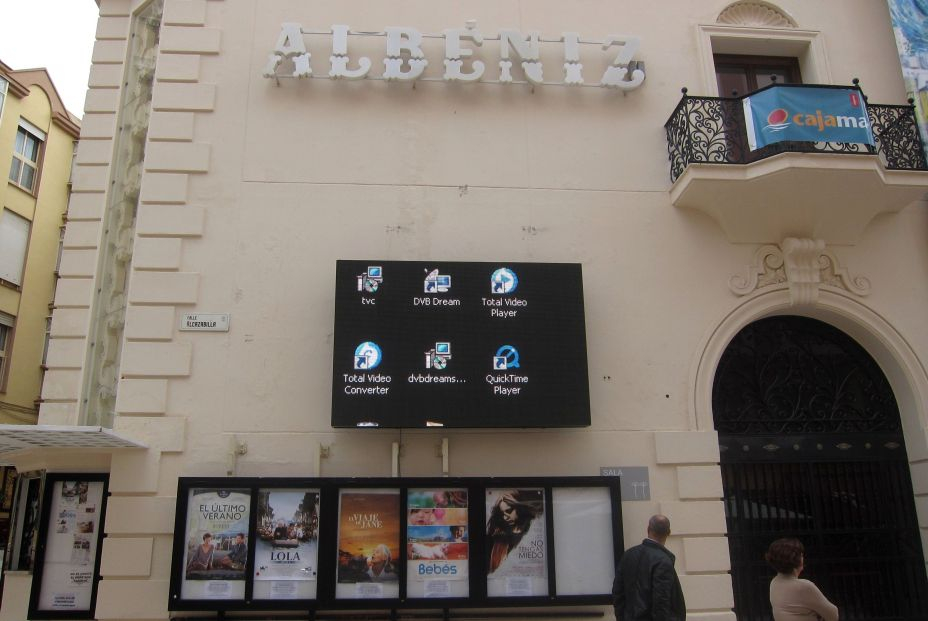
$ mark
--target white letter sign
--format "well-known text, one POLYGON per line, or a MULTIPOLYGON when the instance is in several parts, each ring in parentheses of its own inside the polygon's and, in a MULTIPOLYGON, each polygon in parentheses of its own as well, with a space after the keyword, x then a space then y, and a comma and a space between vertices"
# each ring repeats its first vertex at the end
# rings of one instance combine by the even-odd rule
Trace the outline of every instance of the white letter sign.
POLYGON ((349 28, 347 25, 332 25, 333 41, 333 54, 330 58, 331 64, 331 68, 329 74, 333 79, 343 78, 352 79, 362 79, 366 77, 371 67, 371 62, 369 58, 365 57, 359 57, 359 68, 355 70, 348 70, 348 45, 347 40, 349 28))
MULTIPOLYGON (((430 66, 423 49, 423 39, 440 37, 435 34, 424 34, 415 28, 406 26, 388 26, 381 32, 352 32, 347 24, 331 25, 331 64, 328 74, 330 78, 355 80, 367 78, 372 67, 371 58, 359 56, 355 68, 348 68, 352 61, 349 55, 349 35, 385 38, 384 72, 370 78, 394 82, 436 81, 514 84, 544 85, 541 44, 551 44, 546 49, 547 57, 551 57, 555 46, 560 44, 563 51, 563 80, 557 84, 576 87, 585 85, 581 52, 595 45, 607 53, 614 47, 617 51, 597 83, 591 85, 628 92, 637 88, 645 81, 644 63, 633 59, 640 49, 640 38, 632 35, 607 35, 602 43, 582 40, 579 33, 570 31, 562 32, 559 39, 542 39, 539 32, 534 31, 524 35, 518 30, 506 29, 499 31, 499 78, 483 80, 487 62, 491 62, 482 51, 484 36, 477 28, 477 20, 468 19, 463 28, 444 29, 440 35, 444 40, 444 71, 440 77, 433 68, 433 75, 425 74, 430 66), (525 81, 513 79, 512 68, 514 62, 520 63, 525 81)), ((300 23, 286 21, 281 26, 275 45, 262 72, 265 78, 274 78, 279 86, 281 77, 314 77, 310 64, 311 55, 304 40, 305 35, 328 36, 328 32, 304 31, 300 23), (293 74, 287 75, 290 62, 293 66, 293 74)), ((426 45, 426 50, 433 50, 435 46, 426 45)))
POLYGON ((402 80, 407 81, 414 80, 421 76, 428 64, 421 49, 422 36, 420 32, 412 28, 400 27, 389 27, 385 29, 387 38, 384 78, 388 80, 402 80), (404 72, 402 68, 403 63, 402 54, 403 50, 409 51, 410 58, 408 62, 410 69, 404 72))

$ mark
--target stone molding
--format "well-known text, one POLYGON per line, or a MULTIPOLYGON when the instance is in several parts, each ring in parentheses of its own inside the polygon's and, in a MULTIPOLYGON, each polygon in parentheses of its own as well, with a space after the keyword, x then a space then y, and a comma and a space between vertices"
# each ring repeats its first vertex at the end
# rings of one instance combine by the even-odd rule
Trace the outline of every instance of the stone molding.
POLYGON ((816 304, 822 286, 838 288, 860 297, 866 297, 871 291, 871 284, 868 278, 850 275, 847 268, 842 265, 833 251, 826 248, 824 240, 787 238, 779 245, 763 245, 756 251, 753 263, 748 265, 745 275, 734 275, 729 280, 729 288, 735 295, 744 296, 762 288, 788 283, 791 306, 808 306, 816 304))

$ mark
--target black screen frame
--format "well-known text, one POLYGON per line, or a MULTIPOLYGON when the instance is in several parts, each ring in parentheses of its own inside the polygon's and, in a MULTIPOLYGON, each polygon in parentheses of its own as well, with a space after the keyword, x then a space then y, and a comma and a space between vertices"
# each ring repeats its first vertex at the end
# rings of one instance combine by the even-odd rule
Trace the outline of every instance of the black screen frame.
POLYGON ((591 421, 582 264, 576 263, 395 261, 373 260, 337 260, 336 267, 331 425, 336 428, 374 427, 387 428, 573 428, 590 426, 591 421), (381 350, 377 367, 365 373, 352 366, 357 347, 373 341, 381 350), (426 367, 428 350, 439 341, 451 342, 451 355, 444 370, 426 367), (517 275, 518 285, 509 293, 491 293, 491 276, 501 268, 517 275), (433 270, 449 275, 452 285, 445 293, 424 293, 424 275, 433 270), (516 347, 518 368, 494 369, 495 357, 507 344, 516 347), (359 289, 370 265, 382 269, 381 279, 372 293, 359 289), (493 317, 493 312, 513 313, 512 317, 493 317), (391 378, 380 382, 371 378, 391 378))

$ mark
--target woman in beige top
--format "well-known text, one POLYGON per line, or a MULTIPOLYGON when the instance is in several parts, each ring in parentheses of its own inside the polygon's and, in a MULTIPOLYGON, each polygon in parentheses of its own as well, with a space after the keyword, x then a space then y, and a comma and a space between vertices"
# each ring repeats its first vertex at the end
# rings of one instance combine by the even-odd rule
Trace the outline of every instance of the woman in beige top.
POLYGON ((774 621, 838 621, 838 608, 829 602, 817 587, 810 581, 798 578, 804 567, 804 546, 798 539, 778 539, 771 544, 765 556, 766 560, 778 573, 770 583, 770 598, 774 621))

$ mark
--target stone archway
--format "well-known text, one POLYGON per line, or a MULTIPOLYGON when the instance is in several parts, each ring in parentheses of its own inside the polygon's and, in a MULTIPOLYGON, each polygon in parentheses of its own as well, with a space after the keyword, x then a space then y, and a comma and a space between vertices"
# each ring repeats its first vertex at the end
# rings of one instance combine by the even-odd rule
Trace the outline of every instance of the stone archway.
MULTIPOLYGON (((745 419, 742 425, 721 422, 719 429, 736 610, 740 619, 768 619, 765 590, 772 573, 762 562, 762 550, 777 536, 800 536, 810 548, 810 558, 820 558, 810 566, 815 580, 834 592, 845 619, 916 619, 926 615, 924 563, 915 515, 908 459, 916 460, 925 455, 924 407, 925 373, 905 339, 876 314, 848 296, 825 290, 814 307, 803 307, 803 314, 785 321, 822 327, 830 339, 844 340, 870 360, 870 367, 883 377, 880 390, 889 397, 896 423, 853 431, 857 436, 840 438, 827 432, 848 431, 847 425, 832 430, 799 413, 796 427, 774 420, 772 426, 745 419), (903 555, 897 559, 877 558, 873 550, 892 550, 903 555), (895 598, 908 605, 894 611, 884 603, 895 598), (875 577, 893 578, 874 590, 875 577), (879 591, 897 587, 903 590, 898 596, 879 591), (901 531, 909 532, 902 540, 887 541, 901 531), (888 493, 883 497, 869 492, 874 489, 888 493), (841 528, 862 529, 852 533, 841 528)), ((737 307, 710 333, 696 368, 694 402, 699 429, 714 429, 712 389, 719 374, 723 375, 751 360, 750 352, 741 351, 742 360, 734 364, 725 360, 731 350, 744 349, 743 332, 757 332, 749 326, 776 325, 778 316, 796 315, 785 288, 777 288, 753 297, 737 307)), ((814 338, 802 337, 813 350, 824 346, 814 338)))

